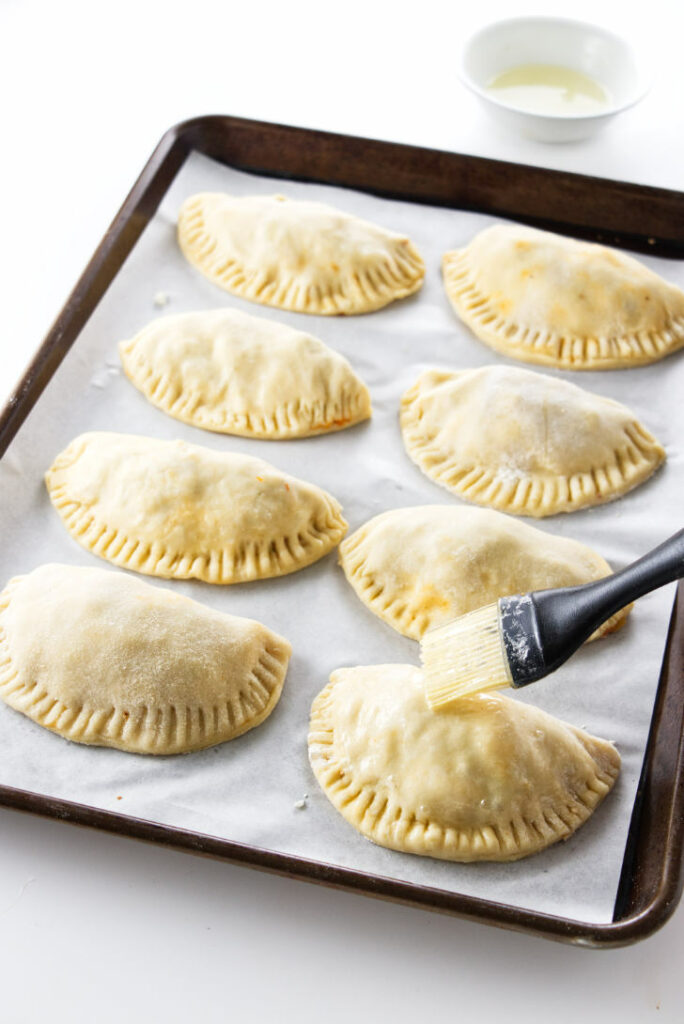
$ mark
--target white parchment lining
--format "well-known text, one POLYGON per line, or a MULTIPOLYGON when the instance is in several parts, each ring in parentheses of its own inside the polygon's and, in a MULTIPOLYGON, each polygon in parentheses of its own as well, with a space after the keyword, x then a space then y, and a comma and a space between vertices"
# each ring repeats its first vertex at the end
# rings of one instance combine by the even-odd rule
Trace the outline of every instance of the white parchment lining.
MULTIPOLYGON (((0 583, 47 561, 106 566, 71 540, 49 502, 41 477, 55 456, 78 433, 94 429, 133 432, 169 439, 180 438, 221 450, 251 453, 329 490, 341 501, 352 531, 381 510, 418 504, 458 501, 419 472, 404 452, 397 417, 400 395, 431 364, 459 368, 507 362, 471 335, 451 311, 442 288, 440 264, 443 251, 464 244, 493 218, 385 200, 352 191, 245 175, 193 154, 0 464, 0 583), (374 413, 371 422, 332 435, 297 441, 266 442, 212 434, 181 424, 150 405, 121 372, 116 346, 157 315, 229 305, 306 329, 346 356, 371 389, 374 413), (191 192, 222 189, 237 194, 285 192, 290 197, 320 199, 411 236, 426 260, 427 280, 418 295, 370 315, 345 318, 308 317, 255 306, 220 291, 185 262, 174 240, 179 203, 191 192), (162 312, 152 302, 159 291, 171 298, 162 312)), ((335 668, 346 665, 418 661, 418 647, 373 616, 357 599, 331 554, 311 568, 277 580, 221 588, 205 584, 157 581, 226 612, 258 618, 291 641, 294 653, 280 703, 266 723, 235 741, 195 754, 159 759, 67 743, 0 702, 0 780, 3 784, 294 855, 598 924, 611 919, 631 811, 642 760, 673 596, 672 586, 641 601, 622 632, 585 648, 556 675, 527 689, 519 697, 617 744, 624 761, 615 791, 572 839, 517 863, 459 865, 388 851, 370 844, 345 822, 320 791, 308 765, 306 740, 310 703, 335 668), (305 809, 294 807, 308 793, 305 809)), ((669 462, 650 482, 608 506, 536 522, 541 529, 590 543, 618 569, 681 527, 684 358, 676 355, 656 365, 635 370, 556 374, 630 406, 667 448, 669 462)), ((684 287, 684 266, 649 257, 643 262, 684 287)))

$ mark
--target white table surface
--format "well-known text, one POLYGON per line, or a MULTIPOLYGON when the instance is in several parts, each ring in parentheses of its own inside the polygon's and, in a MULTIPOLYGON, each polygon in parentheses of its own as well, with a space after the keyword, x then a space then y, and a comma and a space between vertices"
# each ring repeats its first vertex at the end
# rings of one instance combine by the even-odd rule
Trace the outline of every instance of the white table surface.
MULTIPOLYGON (((0 372, 0 401, 4 400, 46 331, 162 132, 172 124, 198 114, 225 113, 413 143, 680 189, 684 188, 684 69, 681 57, 684 10, 675 0, 629 5, 601 0, 538 4, 357 2, 238 3, 233 0, 99 3, 74 0, 0 0, 0 93, 3 119, 0 372), (650 95, 593 141, 554 147, 523 141, 491 126, 473 98, 455 80, 459 42, 479 24, 506 15, 544 12, 584 18, 619 28, 652 60, 656 78, 650 95)), ((9 811, 0 814, 0 1017, 3 1022, 185 1020, 222 1021, 242 1014, 255 1021, 411 1021, 434 1017, 518 1021, 681 1021, 683 1014, 679 989, 684 950, 684 908, 654 937, 624 950, 592 952, 283 879, 9 811)))

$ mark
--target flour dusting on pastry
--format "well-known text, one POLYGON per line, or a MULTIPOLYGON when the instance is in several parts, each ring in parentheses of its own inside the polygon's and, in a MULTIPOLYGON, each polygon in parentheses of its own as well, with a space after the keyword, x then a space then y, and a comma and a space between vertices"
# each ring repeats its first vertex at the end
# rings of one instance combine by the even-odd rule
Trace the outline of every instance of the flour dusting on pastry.
POLYGON ((402 397, 400 417, 403 439, 408 454, 430 478, 465 499, 506 512, 539 517, 568 512, 616 499, 648 479, 665 459, 665 450, 628 408, 611 399, 601 397, 564 380, 523 369, 501 366, 487 366, 469 371, 427 370, 402 397))
POLYGON ((48 564, 9 581, 0 597, 0 697, 12 708, 70 741, 145 754, 173 754, 198 750, 236 737, 262 723, 274 709, 281 692, 291 652, 290 643, 257 621, 224 614, 170 590, 151 585, 127 574, 96 568, 48 564))

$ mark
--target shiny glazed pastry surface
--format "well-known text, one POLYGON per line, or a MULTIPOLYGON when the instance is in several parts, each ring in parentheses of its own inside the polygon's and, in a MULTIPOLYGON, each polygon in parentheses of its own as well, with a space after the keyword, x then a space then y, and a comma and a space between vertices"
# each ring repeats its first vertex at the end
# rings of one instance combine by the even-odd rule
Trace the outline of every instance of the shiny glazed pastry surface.
POLYGON ((313 700, 308 749, 313 770, 326 796, 349 823, 373 842, 396 850, 455 861, 514 860, 533 854, 574 833, 612 788, 619 773, 620 757, 612 744, 562 722, 536 708, 497 694, 481 694, 462 699, 441 714, 427 708, 421 671, 409 665, 380 665, 341 669, 333 673, 330 684, 313 700))

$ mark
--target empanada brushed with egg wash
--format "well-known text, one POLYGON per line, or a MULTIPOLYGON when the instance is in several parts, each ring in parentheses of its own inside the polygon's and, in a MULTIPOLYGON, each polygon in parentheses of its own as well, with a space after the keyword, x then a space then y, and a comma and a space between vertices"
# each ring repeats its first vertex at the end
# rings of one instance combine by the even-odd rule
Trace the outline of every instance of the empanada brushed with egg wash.
POLYGON ((326 796, 349 823, 374 843, 399 851, 454 861, 511 861, 533 854, 574 833, 611 790, 619 773, 620 757, 614 746, 529 705, 498 694, 480 694, 460 699, 438 714, 427 707, 421 670, 409 665, 376 665, 340 669, 332 674, 330 683, 314 700, 310 719, 309 756, 313 771, 326 796))

